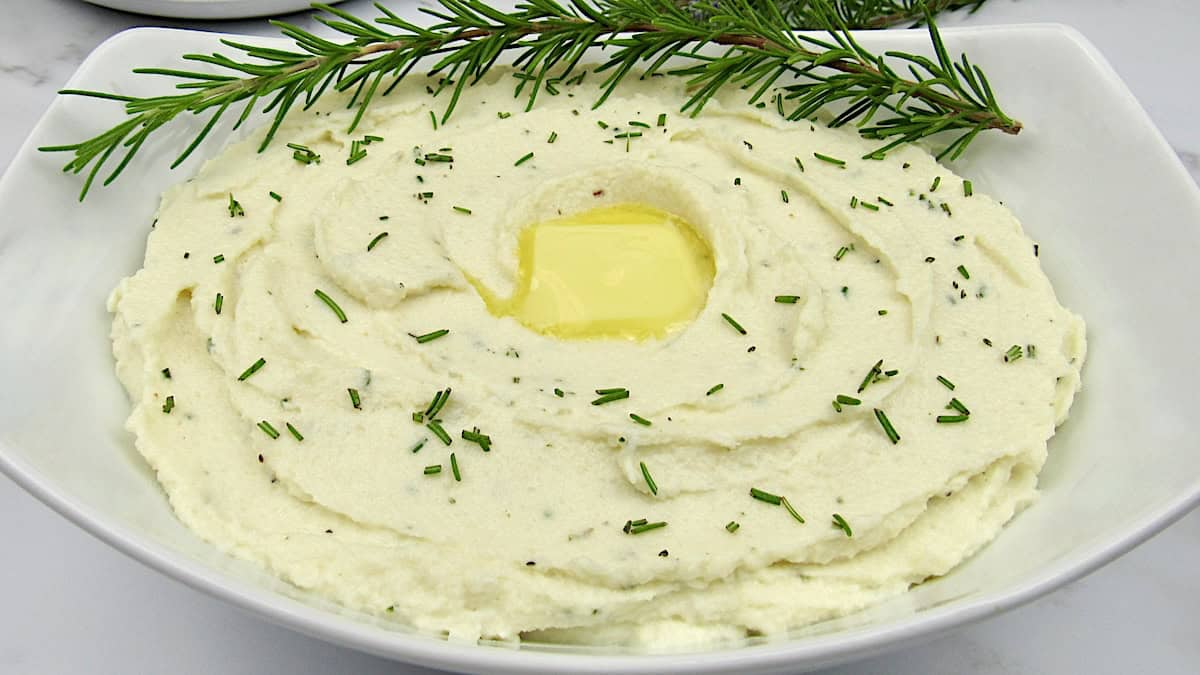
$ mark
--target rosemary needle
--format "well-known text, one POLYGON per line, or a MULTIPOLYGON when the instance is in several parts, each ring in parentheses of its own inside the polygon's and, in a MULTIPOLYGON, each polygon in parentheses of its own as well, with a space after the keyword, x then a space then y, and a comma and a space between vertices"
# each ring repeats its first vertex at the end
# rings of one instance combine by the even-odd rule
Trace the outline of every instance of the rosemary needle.
POLYGON ((601 405, 618 400, 629 398, 630 393, 627 389, 621 388, 620 389, 598 390, 599 397, 591 401, 591 405, 601 405))
POLYGON ((442 470, 442 464, 437 464, 435 465, 429 465, 424 467, 423 474, 427 476, 440 474, 442 470))
POLYGON ((452 473, 456 482, 461 482, 462 479, 458 463, 456 457, 456 453, 450 453, 450 461, 452 473))
POLYGON ((450 332, 449 329, 441 329, 420 335, 409 333, 409 336, 415 339, 418 344, 423 344, 435 340, 444 336, 450 332))
POLYGON ((781 503, 792 517, 800 523, 803 524, 807 521, 795 510, 786 497, 781 497, 781 503))
POLYGON ((782 304, 796 304, 800 300, 800 296, 796 295, 778 295, 774 297, 774 302, 782 304))
POLYGON ((291 434, 298 442, 302 442, 305 438, 303 436, 292 423, 286 421, 285 426, 291 434))
POLYGON ((357 409, 361 409, 361 400, 360 395, 357 389, 353 388, 348 388, 347 391, 353 408, 357 409))
POLYGON ((166 397, 162 406, 162 412, 169 415, 175 406, 175 400, 173 394, 166 397))
POLYGON ((665 521, 658 521, 660 522, 645 523, 633 526, 629 530, 629 534, 636 535, 649 531, 665 527, 668 525, 665 521))
POLYGON ((385 238, 389 236, 389 232, 384 231, 374 237, 367 245, 366 249, 369 253, 374 248, 385 238))
POLYGON ((706 393, 706 396, 711 396, 711 395, 720 391, 724 388, 724 383, 718 383, 710 388, 706 393))
POLYGON ((754 499, 775 505, 780 505, 782 501, 782 497, 771 493, 766 492, 757 488, 752 487, 750 490, 750 494, 754 499))
POLYGON ((725 321, 735 329, 738 333, 742 335, 746 335, 747 333, 746 329, 737 321, 730 316, 730 315, 726 313, 722 313, 721 315, 725 321))
POLYGON ((815 158, 828 163, 833 164, 844 169, 847 163, 843 160, 819 153, 815 152, 813 154, 815 158))
POLYGON ((658 488, 647 467, 643 460, 640 464, 640 469, 643 477, 651 493, 654 495, 658 495, 658 488))
POLYGON ((437 419, 431 419, 426 423, 426 427, 446 445, 448 446, 452 444, 452 439, 437 419))
POLYGON ((955 389, 955 385, 945 377, 938 375, 936 379, 948 389, 952 391, 955 389))
POLYGON ((280 434, 268 421, 264 420, 257 424, 258 428, 271 438, 274 439, 279 439, 280 434))
POLYGON ((528 161, 534 157, 534 152, 529 152, 520 158, 514 163, 514 167, 517 167, 528 161))
POLYGON ((215 314, 220 315, 222 311, 224 298, 222 294, 218 292, 215 297, 214 304, 214 310, 215 314))
POLYGON ((836 513, 832 515, 832 526, 842 530, 848 538, 852 536, 852 531, 850 526, 846 520, 839 514, 836 513))
POLYGON ((347 323, 348 319, 345 313, 335 301, 328 295, 319 289, 315 289, 313 294, 317 297, 332 310, 341 323, 347 323))
POLYGON ((892 424, 883 410, 876 408, 873 409, 874 415, 892 444, 897 444, 901 436, 897 433, 892 424))
POLYGON ((266 363, 265 359, 260 357, 251 365, 238 377, 238 381, 244 381, 260 370, 266 363))
POLYGON ((740 524, 735 521, 731 521, 725 525, 725 529, 731 534, 735 532, 740 528, 740 524))

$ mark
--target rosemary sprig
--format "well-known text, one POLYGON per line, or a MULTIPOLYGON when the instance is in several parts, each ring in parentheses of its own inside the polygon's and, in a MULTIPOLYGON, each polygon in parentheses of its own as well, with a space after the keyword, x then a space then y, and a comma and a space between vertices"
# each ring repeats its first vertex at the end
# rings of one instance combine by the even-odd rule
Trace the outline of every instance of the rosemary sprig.
MULTIPOLYGON (((206 123, 170 166, 177 167, 191 155, 223 117, 240 109, 234 127, 244 124, 259 102, 272 118, 258 150, 266 150, 292 108, 309 109, 326 91, 351 92, 350 106, 356 111, 347 131, 352 133, 377 95, 386 95, 419 64, 428 63, 428 74, 440 77, 437 93, 450 92, 440 122, 449 119, 465 87, 479 81, 506 51, 516 51, 517 95, 525 94, 527 110, 533 106, 540 91, 589 69, 602 74, 598 107, 636 67, 641 78, 663 73, 686 77, 689 94, 680 111, 695 116, 718 91, 734 86, 749 91, 752 105, 777 87, 778 106, 789 120, 801 120, 832 104, 843 104, 830 126, 856 123, 863 136, 885 142, 865 157, 877 160, 899 145, 946 131, 958 134, 939 156, 957 157, 978 134, 991 128, 1016 135, 1022 124, 1003 113, 982 70, 963 56, 954 61, 946 50, 932 18, 934 12, 971 3, 936 0, 801 0, 781 4, 776 0, 727 0, 689 4, 666 0, 522 0, 512 12, 499 11, 480 0, 437 0, 437 6, 420 10, 436 19, 431 26, 417 26, 378 4, 380 16, 370 21, 321 3, 316 20, 345 38, 344 43, 328 40, 284 21, 271 21, 297 48, 288 50, 222 39, 232 53, 186 54, 182 59, 211 67, 207 71, 156 67, 135 69, 134 73, 175 77, 178 93, 144 97, 89 90, 63 90, 59 93, 116 101, 123 105, 127 117, 112 128, 84 141, 38 148, 42 151, 72 153, 63 171, 86 175, 79 199, 84 198, 103 167, 122 153, 102 184, 114 182, 154 132, 183 114, 209 115, 206 123), (880 56, 862 47, 849 31, 859 17, 885 10, 889 4, 900 10, 879 20, 881 26, 908 20, 918 10, 928 27, 936 59, 891 50, 880 56), (824 35, 789 31, 787 10, 824 35), (602 58, 597 67, 580 65, 586 54, 602 58), (702 51, 707 44, 726 47, 718 56, 702 51)), ((298 161, 317 162, 315 154, 296 151, 298 161)))

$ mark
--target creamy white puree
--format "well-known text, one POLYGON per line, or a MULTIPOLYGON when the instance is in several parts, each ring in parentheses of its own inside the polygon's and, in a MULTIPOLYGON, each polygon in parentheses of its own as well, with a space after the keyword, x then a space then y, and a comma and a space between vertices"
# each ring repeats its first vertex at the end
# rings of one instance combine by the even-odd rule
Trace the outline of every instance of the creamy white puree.
POLYGON ((288 119, 267 151, 255 153, 262 134, 232 146, 164 196, 142 270, 122 282, 110 298, 118 373, 135 403, 128 425, 181 520, 206 540, 299 586, 359 610, 458 638, 528 638, 673 647, 711 645, 753 633, 770 634, 856 610, 947 572, 991 540, 1014 514, 1036 499, 1036 474, 1078 388, 1085 347, 1083 321, 1059 304, 1028 239, 1010 211, 983 194, 965 195, 962 181, 919 148, 903 148, 880 162, 859 159, 875 147, 851 131, 786 121, 737 101, 713 102, 697 120, 676 114, 681 82, 667 79, 625 86, 598 111, 589 109, 594 89, 568 87, 521 114, 507 76, 468 90, 451 120, 433 130, 428 110, 443 110, 417 79, 376 103, 353 135, 345 132, 352 114, 334 101, 288 119), (690 221, 715 251, 716 276, 705 307, 689 327, 660 341, 557 340, 488 313, 467 275, 501 297, 512 294, 517 274, 516 239, 523 225, 585 209, 628 202, 650 205, 690 221), (440 416, 454 443, 448 448, 411 417, 448 385, 454 391, 440 416), (800 524, 783 508, 751 498, 750 487, 785 496, 807 522, 800 524), (971 410, 966 423, 936 424, 953 396, 971 410), (594 389, 628 387, 627 400, 593 407, 594 389), (377 135, 365 158, 347 166, 351 141, 377 135), (307 165, 294 160, 288 142, 308 145, 323 161, 307 165), (876 361, 897 374, 855 391, 876 361), (668 526, 634 536, 621 526, 640 517, 668 526), (459 436, 476 426, 493 440, 490 453, 459 436), (883 409, 901 438, 893 445, 871 411, 883 409), (312 292, 327 292, 348 315, 344 324, 312 292), (1011 363, 1002 358, 1012 344, 1037 350, 1011 363), (409 336, 444 328, 451 333, 424 345, 409 336), (453 163, 413 161, 447 147, 453 163), (831 402, 838 393, 862 399, 838 413, 831 402), (648 466, 660 491, 652 496, 639 468, 648 466), (237 378, 260 357, 266 365, 242 382, 237 378), (831 523, 835 512, 850 525, 853 537, 831 523), (720 314, 734 316, 748 334, 735 332, 720 314), (461 469, 461 483, 449 471, 452 450, 461 469), (845 168, 816 158, 815 152, 845 160, 845 168), (256 425, 265 420, 281 434, 273 439, 256 425), (796 304, 776 303, 775 295, 800 295, 796 304), (230 216, 231 193, 246 215, 230 216), (604 142, 633 129, 641 138, 604 142))

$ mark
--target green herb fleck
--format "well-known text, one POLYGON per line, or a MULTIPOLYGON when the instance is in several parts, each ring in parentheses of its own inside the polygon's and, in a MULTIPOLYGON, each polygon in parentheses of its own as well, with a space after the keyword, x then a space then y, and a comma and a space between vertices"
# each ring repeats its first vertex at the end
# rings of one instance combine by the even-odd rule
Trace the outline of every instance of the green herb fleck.
POLYGON ((624 388, 613 388, 611 389, 601 389, 595 390, 599 397, 591 401, 591 405, 602 405, 610 402, 629 398, 630 392, 624 388))
POLYGON ((807 521, 795 510, 786 497, 781 497, 781 503, 792 517, 800 523, 803 524, 807 521))
POLYGON ((423 468, 423 475, 436 475, 441 473, 442 469, 442 464, 437 464, 435 465, 429 465, 423 468))
POLYGON ((331 309, 341 323, 347 323, 348 319, 344 312, 336 302, 328 295, 319 289, 315 289, 313 294, 317 297, 327 306, 331 309))
POLYGON ((835 398, 836 402, 843 405, 847 405, 856 406, 861 404, 861 400, 857 398, 851 397, 846 395, 838 394, 835 398))
POLYGON ((873 410, 875 416, 888 438, 893 444, 897 444, 900 439, 900 435, 896 431, 891 422, 886 415, 886 413, 880 409, 877 408, 873 410))
POLYGON ((172 377, 171 372, 169 368, 164 368, 160 371, 165 380, 166 379, 172 379, 172 377))
POLYGON ((798 157, 794 157, 795 162, 800 171, 803 172, 805 171, 805 168, 800 158, 798 157))
POLYGON ((631 526, 628 533, 632 535, 636 535, 656 529, 662 528, 667 526, 666 521, 658 521, 660 522, 644 523, 640 525, 631 526))
POLYGON ((727 313, 722 313, 721 315, 727 323, 733 327, 738 333, 742 335, 746 335, 747 333, 746 329, 743 327, 734 319, 727 313))
POLYGON ((969 197, 973 196, 973 186, 971 180, 963 180, 962 187, 963 185, 963 192, 965 197, 969 197))
POLYGON ((848 246, 843 246, 839 248, 834 257, 835 261, 840 261, 850 250, 848 246))
POLYGON ((781 198, 783 203, 789 203, 789 196, 786 190, 781 190, 780 192, 781 198))
POLYGON ((472 430, 462 430, 461 435, 464 440, 478 444, 484 452, 490 452, 491 444, 491 438, 480 432, 477 427, 472 430))
POLYGON ((361 141, 356 140, 351 142, 351 147, 349 155, 346 161, 346 165, 351 165, 366 157, 368 153, 364 146, 365 144, 361 141))
POLYGON ((961 276, 965 279, 970 279, 970 275, 967 269, 964 265, 958 265, 957 270, 961 276))
POLYGON ((778 295, 774 297, 774 302, 782 304, 796 304, 801 298, 801 296, 795 295, 778 295))
POLYGON ((771 493, 766 492, 757 488, 752 487, 750 490, 750 494, 754 499, 775 505, 780 505, 782 501, 782 497, 771 493))
POLYGON ((515 167, 519 166, 528 161, 534 157, 534 152, 530 152, 518 159, 514 164, 515 167))
POLYGON ((450 332, 449 329, 441 329, 420 335, 416 335, 411 333, 407 334, 416 340, 417 344, 423 344, 437 339, 446 335, 450 332))
POLYGON ((287 143, 286 147, 293 150, 293 159, 305 165, 314 164, 320 164, 321 160, 321 156, 306 146, 294 143, 287 143))
POLYGON ((936 379, 948 389, 952 391, 955 389, 955 385, 950 381, 946 378, 939 374, 936 379))
POLYGON ((213 257, 213 263, 215 264, 219 264, 225 261, 225 257, 223 254, 219 254, 213 257))
POLYGON ((251 365, 238 377, 238 381, 244 381, 257 372, 266 364, 265 359, 260 357, 251 365))
POLYGON ((843 160, 819 153, 815 152, 813 154, 816 159, 844 168, 847 163, 843 160))
POLYGON ((434 419, 431 419, 426 423, 426 427, 446 445, 451 445, 452 440, 438 420, 434 419))
POLYGON ((855 393, 861 393, 881 374, 882 370, 883 359, 880 359, 870 370, 864 378, 855 393))
POLYGON ((969 409, 956 398, 952 398, 945 408, 952 409, 963 415, 970 415, 969 409))
POLYGON ((734 533, 740 528, 740 524, 735 521, 731 521, 725 525, 725 529, 730 533, 734 533))
POLYGON ((644 461, 640 463, 640 469, 644 479, 649 489, 653 495, 658 495, 658 488, 644 461))
POLYGON ((257 424, 258 428, 271 438, 276 439, 281 435, 267 420, 262 420, 257 424))
POLYGON ((269 191, 268 193, 271 198, 278 202, 282 202, 282 196, 277 193, 273 191, 269 191))
POLYGON ((304 438, 300 432, 290 422, 286 422, 285 426, 291 434, 298 442, 302 442, 304 438))
POLYGON ((384 231, 374 237, 368 244, 366 249, 369 253, 380 241, 389 236, 389 232, 384 231))
POLYGON ((629 413, 630 419, 639 424, 645 426, 651 426, 653 422, 635 413, 629 413))
POLYGON ((706 392, 706 396, 711 396, 711 395, 720 391, 726 386, 722 383, 720 383, 713 386, 706 392))
POLYGON ((560 388, 555 387, 553 390, 554 395, 560 398, 562 398, 565 396, 565 392, 560 388))
POLYGON ((456 458, 456 454, 452 452, 450 455, 450 461, 452 473, 454 478, 456 482, 461 482, 462 479, 458 463, 456 458))
POLYGON ((936 417, 936 422, 940 424, 957 423, 961 423, 966 421, 969 419, 969 415, 962 414, 958 415, 940 415, 936 417))
POLYGON ((415 444, 411 449, 411 453, 415 454, 421 450, 427 442, 429 438, 423 438, 415 444))
POLYGON ((218 292, 215 297, 214 304, 214 310, 216 315, 220 315, 223 307, 223 295, 218 292))
POLYGON ((557 132, 552 131, 549 136, 547 140, 547 144, 552 144, 557 140, 558 136, 557 132))
POLYGON ((498 119, 507 119, 512 116, 510 112, 503 112, 499 111, 496 113, 498 119))
POLYGON ((667 114, 663 113, 658 115, 657 120, 657 127, 665 127, 667 122, 667 114))
POLYGON ((1023 355, 1021 346, 1017 345, 1012 345, 1005 353, 1003 358, 1004 362, 1009 363, 1020 359, 1023 355))
POLYGON ((166 397, 162 406, 162 412, 166 414, 170 414, 173 409, 175 405, 175 400, 173 394, 166 397))
POLYGON ((941 177, 937 176, 932 182, 929 191, 933 192, 937 190, 939 186, 941 181, 941 177))
POLYGON ((832 514, 832 526, 843 531, 849 539, 852 535, 852 531, 850 526, 846 520, 839 514, 832 514))
POLYGON ((352 407, 356 409, 361 409, 361 400, 359 392, 354 388, 348 388, 347 391, 352 404, 352 407))

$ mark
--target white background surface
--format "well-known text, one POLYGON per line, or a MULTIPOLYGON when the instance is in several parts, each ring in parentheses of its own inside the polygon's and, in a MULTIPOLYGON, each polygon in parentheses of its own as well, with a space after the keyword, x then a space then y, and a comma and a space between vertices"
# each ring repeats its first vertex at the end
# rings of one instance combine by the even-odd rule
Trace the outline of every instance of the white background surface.
MULTIPOLYGON (((271 626, 143 568, 79 530, 0 477, 0 512, 4 528, 0 546, 0 673, 289 673, 430 673, 362 655, 271 626)), ((1151 541, 1093 575, 1028 606, 927 643, 829 673, 1157 673, 1200 673, 1200 513, 1192 513, 1151 541)), ((966 20, 975 24, 1057 20, 1075 26, 1100 47, 1130 86, 1195 177, 1200 178, 1200 128, 1193 113, 1200 103, 1194 67, 1200 60, 1200 3, 1193 0, 989 0, 984 10, 966 20)), ((99 9, 74 0, 34 0, 0 23, 0 167, 6 167, 23 139, 66 78, 96 44, 121 29, 136 25, 183 25, 99 9)), ((189 25, 266 35, 271 29, 260 21, 189 25)), ((344 7, 362 15, 372 15, 368 2, 355 0, 344 7)), ((5 9, 17 6, 16 0, 0 0, 5 9)))

